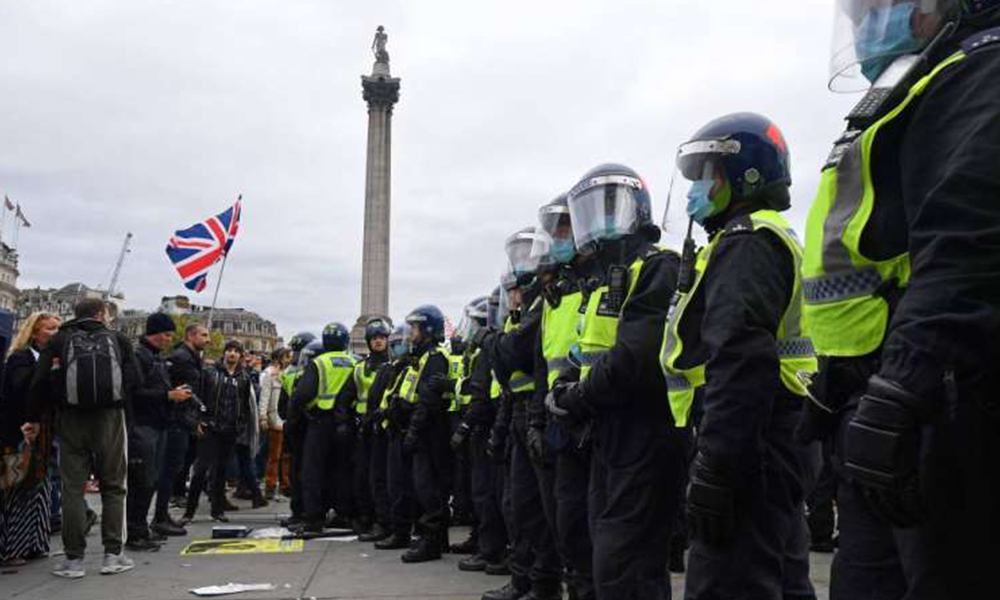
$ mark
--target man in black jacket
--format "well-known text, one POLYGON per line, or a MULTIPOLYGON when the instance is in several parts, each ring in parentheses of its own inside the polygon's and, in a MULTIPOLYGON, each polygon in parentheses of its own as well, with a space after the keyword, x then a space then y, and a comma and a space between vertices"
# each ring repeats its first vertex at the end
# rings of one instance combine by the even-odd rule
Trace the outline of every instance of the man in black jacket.
MULTIPOLYGON (((160 549, 147 525, 147 516, 163 464, 167 443, 168 411, 171 403, 186 402, 191 396, 190 389, 171 386, 165 359, 161 353, 169 348, 175 327, 170 315, 155 312, 147 318, 145 333, 136 350, 136 357, 142 380, 131 401, 128 421, 129 479, 127 509, 128 548, 137 551, 154 551, 160 549)), ((164 534, 156 534, 161 541, 164 534)))
POLYGON ((107 309, 102 299, 83 299, 74 306, 75 319, 64 325, 41 354, 29 393, 26 430, 31 434, 37 431, 39 415, 53 404, 59 404, 60 468, 63 485, 63 523, 62 536, 67 559, 52 572, 60 577, 77 578, 86 575, 82 563, 86 545, 86 505, 84 499, 84 487, 91 473, 97 473, 102 499, 101 529, 105 555, 102 574, 115 574, 131 569, 135 564, 123 554, 127 470, 126 453, 125 406, 139 379, 133 348, 125 336, 106 327, 107 309))
POLYGON ((202 364, 202 353, 210 341, 209 331, 203 324, 193 323, 186 327, 183 340, 166 357, 170 385, 171 389, 187 389, 190 393, 191 402, 169 403, 166 408, 166 443, 159 478, 153 522, 149 529, 163 535, 172 536, 186 535, 186 530, 169 513, 169 503, 174 481, 185 467, 185 462, 192 436, 205 433, 201 427, 201 408, 209 390, 202 364))

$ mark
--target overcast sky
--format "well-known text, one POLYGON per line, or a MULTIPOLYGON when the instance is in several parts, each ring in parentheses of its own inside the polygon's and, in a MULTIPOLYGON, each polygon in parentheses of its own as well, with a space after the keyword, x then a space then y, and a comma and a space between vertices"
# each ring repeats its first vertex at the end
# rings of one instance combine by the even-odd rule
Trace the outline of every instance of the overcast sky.
MULTIPOLYGON (((376 25, 386 26, 392 73, 403 80, 393 124, 391 315, 395 320, 420 303, 436 303, 457 322, 466 301, 493 288, 503 265, 502 244, 507 234, 534 223, 537 207, 573 185, 588 168, 609 160, 631 165, 648 181, 658 219, 666 203, 676 147, 704 123, 725 113, 748 110, 766 114, 781 127, 791 148, 794 180, 791 219, 801 233, 821 166, 855 97, 831 95, 826 86, 833 0, 516 1, 221 1, 6 0, 0 4, 0 191, 21 204, 33 228, 20 230, 20 287, 54 287, 77 281, 105 287, 126 231, 136 234, 119 282, 130 308, 154 308, 162 296, 187 293, 163 250, 172 232, 226 209, 240 192, 244 198, 243 225, 230 257, 218 304, 247 307, 276 322, 285 339, 299 329, 319 330, 329 320, 353 323, 359 312, 367 114, 358 77, 372 68, 371 41, 376 25)), ((197 303, 210 304, 218 268, 203 294, 190 294, 197 303)))

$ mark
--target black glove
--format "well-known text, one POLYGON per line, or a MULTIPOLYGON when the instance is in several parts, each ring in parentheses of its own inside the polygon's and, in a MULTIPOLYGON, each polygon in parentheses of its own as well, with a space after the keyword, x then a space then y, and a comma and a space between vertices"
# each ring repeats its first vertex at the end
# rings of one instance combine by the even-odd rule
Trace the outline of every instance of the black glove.
POLYGON ((546 408, 555 416, 579 421, 591 418, 596 414, 593 408, 584 400, 579 382, 563 382, 557 384, 546 398, 546 408))
POLYGON ((411 455, 415 452, 419 444, 419 439, 416 433, 408 430, 403 440, 402 447, 404 454, 411 455))
POLYGON ((861 399, 855 414, 848 425, 843 450, 846 475, 860 487, 872 510, 896 526, 902 528, 913 526, 924 519, 924 511, 920 495, 918 475, 921 442, 919 410, 925 403, 895 382, 875 375, 869 381, 867 392, 861 399))
POLYGON ((467 439, 470 432, 470 428, 468 424, 462 422, 456 429, 451 438, 450 444, 453 451, 458 452, 466 442, 467 439))
POLYGON ((541 465, 545 462, 546 452, 546 443, 544 439, 544 428, 533 426, 529 426, 526 431, 526 444, 530 460, 537 465, 541 465))
POLYGON ((427 384, 431 392, 440 395, 451 394, 454 390, 454 385, 451 379, 446 375, 442 373, 438 373, 431 376, 428 381, 427 384))
POLYGON ((699 451, 693 462, 690 481, 687 491, 687 517, 689 529, 693 537, 711 545, 720 545, 727 544, 735 537, 736 523, 735 498, 730 479, 711 464, 711 460, 699 451))

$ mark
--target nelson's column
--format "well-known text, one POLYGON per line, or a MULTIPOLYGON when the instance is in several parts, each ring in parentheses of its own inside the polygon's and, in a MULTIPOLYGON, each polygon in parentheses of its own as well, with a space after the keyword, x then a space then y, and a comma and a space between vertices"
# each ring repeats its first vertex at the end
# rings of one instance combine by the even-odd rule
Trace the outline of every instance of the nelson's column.
POLYGON ((390 240, 391 141, 392 110, 399 98, 400 79, 390 76, 389 55, 386 49, 387 35, 380 25, 371 44, 375 59, 371 75, 362 75, 363 97, 368 106, 368 125, 362 278, 361 315, 351 331, 351 351, 367 354, 368 350, 364 338, 364 328, 368 319, 375 316, 388 317, 388 307, 390 240))

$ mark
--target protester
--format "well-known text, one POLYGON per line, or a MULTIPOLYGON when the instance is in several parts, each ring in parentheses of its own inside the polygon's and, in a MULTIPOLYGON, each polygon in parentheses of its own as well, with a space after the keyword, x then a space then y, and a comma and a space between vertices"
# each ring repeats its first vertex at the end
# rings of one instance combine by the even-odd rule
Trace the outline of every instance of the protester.
POLYGON ((290 348, 279 348, 272 353, 270 365, 263 371, 260 381, 261 391, 259 409, 262 435, 266 431, 268 451, 265 473, 265 499, 272 500, 276 497, 280 477, 280 489, 287 492, 290 487, 290 457, 283 443, 283 432, 284 422, 278 412, 278 408, 282 387, 282 374, 291 362, 292 353, 290 348))
POLYGON ((86 505, 84 501, 84 486, 92 472, 96 473, 102 500, 101 532, 105 554, 101 574, 116 574, 132 569, 135 563, 123 554, 127 463, 124 407, 138 380, 135 357, 131 344, 124 335, 110 330, 106 327, 107 311, 104 300, 87 297, 74 306, 75 319, 64 325, 40 354, 39 362, 31 382, 24 433, 30 440, 39 436, 41 416, 53 406, 59 404, 60 460, 64 517, 62 535, 66 558, 52 573, 61 577, 78 578, 86 575, 83 562, 86 546, 86 505))
MULTIPOLYGON (((49 551, 50 519, 50 483, 47 476, 53 433, 52 412, 42 416, 40 430, 32 445, 33 461, 24 480, 13 488, 0 491, 0 562, 5 566, 17 566, 31 559, 46 556, 49 551)), ((39 355, 59 329, 62 319, 50 313, 38 312, 28 317, 22 325, 12 346, 5 368, 3 395, 0 401, 0 447, 4 456, 17 453, 23 439, 20 424, 25 422, 29 386, 39 355)))

